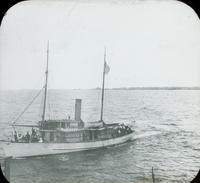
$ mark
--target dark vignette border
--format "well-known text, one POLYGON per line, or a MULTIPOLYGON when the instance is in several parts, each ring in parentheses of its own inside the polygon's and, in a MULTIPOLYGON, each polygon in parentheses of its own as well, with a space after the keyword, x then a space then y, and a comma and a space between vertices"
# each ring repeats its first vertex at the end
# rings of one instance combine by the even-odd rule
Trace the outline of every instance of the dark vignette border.
MULTIPOLYGON (((20 2, 22 2, 22 0, 6 0, 2 1, 4 0, 1 1, 0 10, 0 22, 2 22, 2 20, 8 9, 12 7, 14 5, 20 2)), ((191 7, 196 13, 198 16, 200 20, 200 2, 197 0, 177 0, 184 3, 191 7)), ((196 176, 190 183, 200 183, 200 169, 196 176)), ((3 180, 3 182, 10 183, 5 179, 7 178, 4 178, 1 168, 0 169, 0 180, 3 180)), ((77 0, 73 0, 75 1, 77 0)))
POLYGON ((2 168, 1 167, 3 166, 0 166, 0 179, 2 182, 3 183, 10 183, 8 181, 4 176, 3 171, 2 173, 2 168))

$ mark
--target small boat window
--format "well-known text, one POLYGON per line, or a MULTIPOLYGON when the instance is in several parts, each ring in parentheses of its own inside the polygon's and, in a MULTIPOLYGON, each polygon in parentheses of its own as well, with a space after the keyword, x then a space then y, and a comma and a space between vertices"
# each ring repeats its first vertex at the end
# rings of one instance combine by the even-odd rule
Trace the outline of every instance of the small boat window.
POLYGON ((96 140, 98 138, 97 131, 94 131, 94 139, 96 140))
POLYGON ((53 142, 54 140, 54 132, 50 132, 50 142, 53 142))
POLYGON ((89 131, 89 140, 92 140, 92 131, 89 131))
POLYGON ((63 121, 61 124, 62 129, 63 128, 65 128, 65 123, 63 121))

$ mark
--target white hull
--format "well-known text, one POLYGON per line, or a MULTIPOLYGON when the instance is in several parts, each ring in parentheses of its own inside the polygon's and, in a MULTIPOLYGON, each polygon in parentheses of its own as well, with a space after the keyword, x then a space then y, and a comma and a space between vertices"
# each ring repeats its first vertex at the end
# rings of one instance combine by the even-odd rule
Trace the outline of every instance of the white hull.
POLYGON ((12 156, 13 158, 20 157, 40 156, 46 155, 59 154, 67 153, 72 152, 88 150, 115 145, 120 144, 132 139, 133 133, 117 138, 101 141, 88 142, 76 143, 8 143, 3 147, 4 151, 4 155, 8 157, 8 156, 12 156))

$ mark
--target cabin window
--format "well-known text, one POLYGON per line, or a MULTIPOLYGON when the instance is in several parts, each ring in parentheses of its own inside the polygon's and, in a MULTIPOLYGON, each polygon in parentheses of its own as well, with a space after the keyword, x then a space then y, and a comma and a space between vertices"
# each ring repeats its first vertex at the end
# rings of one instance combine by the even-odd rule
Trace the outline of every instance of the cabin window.
POLYGON ((43 140, 45 137, 45 132, 41 132, 41 136, 43 140))
POLYGON ((94 131, 94 139, 95 139, 99 138, 97 136, 97 131, 94 131))
POLYGON ((89 131, 89 140, 92 140, 92 131, 89 131))
POLYGON ((54 141, 54 133, 52 132, 50 132, 50 142, 54 141))
POLYGON ((65 123, 63 121, 61 124, 62 129, 63 128, 65 128, 65 123))

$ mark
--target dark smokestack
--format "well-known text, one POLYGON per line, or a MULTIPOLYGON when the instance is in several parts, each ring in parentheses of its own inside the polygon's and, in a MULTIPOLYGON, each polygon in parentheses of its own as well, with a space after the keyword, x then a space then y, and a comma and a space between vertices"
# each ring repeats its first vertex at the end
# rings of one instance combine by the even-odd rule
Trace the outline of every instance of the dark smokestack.
POLYGON ((80 99, 76 99, 75 104, 75 120, 77 121, 81 121, 81 104, 82 100, 80 99))

